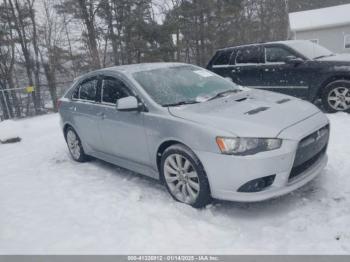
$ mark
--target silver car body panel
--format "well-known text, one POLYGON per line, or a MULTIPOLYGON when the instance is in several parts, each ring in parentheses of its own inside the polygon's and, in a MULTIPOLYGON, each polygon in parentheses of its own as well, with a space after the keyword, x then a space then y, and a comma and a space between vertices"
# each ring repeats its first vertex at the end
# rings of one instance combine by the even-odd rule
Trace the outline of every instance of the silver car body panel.
POLYGON ((75 129, 81 138, 84 150, 88 154, 111 163, 154 178, 159 178, 157 162, 157 152, 163 143, 176 142, 184 144, 193 150, 203 164, 208 177, 212 196, 219 199, 242 201, 258 201, 278 196, 292 191, 308 182, 318 174, 326 164, 327 159, 326 155, 291 184, 287 180, 292 168, 298 144, 301 139, 329 123, 327 117, 316 107, 312 104, 293 97, 265 91, 245 89, 241 92, 211 101, 198 104, 173 107, 162 107, 152 100, 147 93, 131 76, 134 72, 163 67, 183 65, 176 63, 156 63, 150 64, 124 66, 105 69, 93 72, 79 79, 67 92, 61 100, 60 112, 62 129, 69 125, 75 129), (74 88, 83 80, 90 77, 101 75, 118 77, 128 86, 139 100, 143 103, 147 110, 142 112, 118 112, 115 106, 83 101, 76 101, 71 99, 74 88), (215 140, 217 136, 228 137, 249 137, 280 138, 284 140, 280 149, 249 156, 237 156, 221 154, 215 140), (276 174, 275 183, 268 190, 258 193, 238 193, 237 189, 243 184, 253 179, 276 174))

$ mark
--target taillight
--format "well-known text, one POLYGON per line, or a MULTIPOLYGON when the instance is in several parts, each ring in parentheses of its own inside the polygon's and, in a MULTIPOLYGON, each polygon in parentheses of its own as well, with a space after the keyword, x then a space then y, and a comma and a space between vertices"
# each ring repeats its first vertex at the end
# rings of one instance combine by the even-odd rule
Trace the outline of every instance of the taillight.
POLYGON ((60 109, 60 107, 62 103, 62 101, 61 100, 57 100, 57 109, 60 109))

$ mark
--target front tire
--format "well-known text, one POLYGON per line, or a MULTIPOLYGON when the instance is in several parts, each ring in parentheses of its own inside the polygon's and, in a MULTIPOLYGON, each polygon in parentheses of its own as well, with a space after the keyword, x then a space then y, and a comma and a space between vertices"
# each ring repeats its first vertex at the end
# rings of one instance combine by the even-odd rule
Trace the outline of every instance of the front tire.
POLYGON ((324 108, 328 113, 345 112, 350 112, 350 81, 344 80, 340 80, 331 83, 327 85, 322 94, 322 100, 324 108))
POLYGON ((211 198, 209 184, 206 174, 202 165, 197 157, 190 149, 185 146, 180 144, 171 146, 165 150, 162 156, 160 169, 161 175, 170 194, 175 200, 192 206, 196 208, 202 208, 211 202, 211 198))
POLYGON ((83 149, 81 141, 78 135, 74 129, 70 127, 68 127, 65 134, 67 145, 70 153, 73 159, 74 160, 78 162, 85 162, 88 160, 88 156, 85 153, 83 149))

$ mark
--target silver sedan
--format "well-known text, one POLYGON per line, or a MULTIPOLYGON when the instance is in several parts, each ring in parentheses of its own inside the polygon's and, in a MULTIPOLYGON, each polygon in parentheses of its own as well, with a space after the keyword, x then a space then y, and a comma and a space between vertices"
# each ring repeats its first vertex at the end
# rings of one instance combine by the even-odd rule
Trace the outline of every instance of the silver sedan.
POLYGON ((329 137, 329 122, 326 116, 315 106, 299 99, 271 92, 247 89, 202 68, 192 65, 176 63, 155 63, 114 67, 92 72, 79 78, 59 101, 62 129, 73 159, 80 162, 86 161, 92 156, 145 175, 161 180, 175 200, 197 207, 202 207, 208 204, 212 198, 244 202, 260 201, 286 194, 302 186, 317 176, 328 162, 326 153, 329 137))

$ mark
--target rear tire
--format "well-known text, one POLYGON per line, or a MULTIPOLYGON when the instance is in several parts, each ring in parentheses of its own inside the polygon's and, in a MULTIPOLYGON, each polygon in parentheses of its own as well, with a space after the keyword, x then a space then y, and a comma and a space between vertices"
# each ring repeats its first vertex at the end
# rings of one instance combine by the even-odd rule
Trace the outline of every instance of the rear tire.
POLYGON ((78 135, 75 130, 71 127, 68 127, 65 133, 65 136, 68 148, 71 155, 73 159, 74 160, 78 162, 85 162, 89 160, 83 149, 81 141, 78 135))
POLYGON ((322 93, 322 100, 323 106, 326 112, 330 113, 343 112, 350 112, 350 81, 344 80, 339 80, 331 83, 326 86, 322 93))
POLYGON ((211 202, 211 197, 209 183, 203 167, 199 160, 191 150, 185 146, 180 144, 176 144, 167 148, 162 155, 160 169, 161 176, 170 194, 175 200, 193 206, 191 207, 200 208, 204 207, 211 202))

